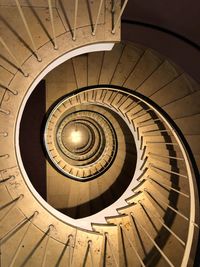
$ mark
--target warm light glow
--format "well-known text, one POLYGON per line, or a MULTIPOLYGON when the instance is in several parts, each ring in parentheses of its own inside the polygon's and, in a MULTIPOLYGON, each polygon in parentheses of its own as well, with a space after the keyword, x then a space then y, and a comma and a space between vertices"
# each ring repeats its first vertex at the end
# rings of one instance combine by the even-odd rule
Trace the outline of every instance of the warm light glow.
POLYGON ((74 143, 79 143, 81 141, 82 137, 81 136, 81 132, 76 130, 74 130, 73 132, 72 130, 71 137, 71 141, 74 143))

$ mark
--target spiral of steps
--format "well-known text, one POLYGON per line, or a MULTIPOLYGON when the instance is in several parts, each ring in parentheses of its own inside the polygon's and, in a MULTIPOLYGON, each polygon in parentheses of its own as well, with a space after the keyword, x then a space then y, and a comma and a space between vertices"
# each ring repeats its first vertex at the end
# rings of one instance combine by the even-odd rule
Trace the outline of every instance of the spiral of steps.
MULTIPOLYGON (((100 113, 94 112, 96 110, 90 111, 88 106, 83 106, 85 110, 80 111, 81 103, 80 99, 80 108, 78 104, 73 108, 71 107, 67 113, 67 100, 57 106, 50 116, 50 117, 46 126, 45 135, 45 140, 46 148, 52 160, 63 173, 69 176, 70 175, 77 179, 88 178, 92 179, 98 172, 98 176, 110 163, 110 162, 116 153, 116 135, 111 125, 100 113), (79 110, 76 113, 75 110, 79 110)), ((74 102, 71 98, 70 106, 74 102)))
POLYGON ((127 42, 121 42, 112 47, 115 42, 119 41, 120 29, 113 27, 111 19, 115 21, 124 7, 118 3, 113 7, 109 1, 67 1, 52 1, 52 7, 44 1, 20 1, 0 2, 2 37, 0 49, 0 148, 0 266, 51 266, 118 266, 122 267, 143 266, 193 266, 199 229, 199 203, 196 182, 198 178, 194 162, 200 168, 199 125, 200 111, 199 100, 200 92, 199 84, 170 60, 150 49, 140 45, 127 42), (47 194, 46 198, 38 191, 33 182, 35 172, 29 175, 26 162, 36 161, 38 168, 43 164, 30 153, 23 155, 22 138, 23 117, 26 113, 32 100, 33 116, 27 123, 31 128, 26 127, 23 134, 29 138, 27 150, 34 151, 34 147, 40 145, 46 173, 37 183, 40 188, 45 180, 47 184, 47 194), (45 110, 38 121, 37 113, 40 103, 33 100, 33 93, 42 89, 37 86, 41 79, 45 80, 45 110), (20 11, 24 14, 33 35, 30 43, 30 37, 24 30, 24 21, 18 19, 13 14, 20 11), (35 145, 33 132, 39 130, 35 145), (73 17, 74 12, 79 14, 77 21, 73 17), (53 16, 55 26, 51 30, 53 16), (8 52, 19 51, 16 55, 8 52))

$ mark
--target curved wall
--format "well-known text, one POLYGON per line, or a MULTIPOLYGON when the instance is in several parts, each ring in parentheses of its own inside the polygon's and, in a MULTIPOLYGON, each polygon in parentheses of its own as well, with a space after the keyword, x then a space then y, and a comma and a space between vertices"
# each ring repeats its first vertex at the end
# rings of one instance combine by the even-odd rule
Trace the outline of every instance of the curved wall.
POLYGON ((163 1, 155 0, 148 1, 144 0, 132 0, 127 2, 128 4, 123 15, 123 19, 139 21, 144 23, 156 25, 169 30, 175 32, 200 45, 200 34, 199 36, 200 21, 199 16, 200 4, 199 0, 192 0, 194 1, 186 0, 163 1))
POLYGON ((200 3, 198 0, 190 1, 186 0, 180 1, 176 0, 171 2, 169 1, 162 1, 154 0, 149 2, 142 0, 130 0, 124 13, 122 20, 122 39, 139 43, 156 50, 167 57, 171 59, 180 66, 196 80, 200 82, 199 68, 200 70, 200 34, 199 36, 200 21, 199 17, 200 3))

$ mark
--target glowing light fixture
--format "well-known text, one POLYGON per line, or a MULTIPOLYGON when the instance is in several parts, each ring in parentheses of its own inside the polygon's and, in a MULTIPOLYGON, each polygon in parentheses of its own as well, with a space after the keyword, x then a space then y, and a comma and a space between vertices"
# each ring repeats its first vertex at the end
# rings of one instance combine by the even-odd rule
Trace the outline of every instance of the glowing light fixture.
POLYGON ((71 136, 71 140, 73 143, 77 143, 76 144, 81 142, 82 136, 81 132, 77 130, 73 130, 71 133, 70 138, 71 136))

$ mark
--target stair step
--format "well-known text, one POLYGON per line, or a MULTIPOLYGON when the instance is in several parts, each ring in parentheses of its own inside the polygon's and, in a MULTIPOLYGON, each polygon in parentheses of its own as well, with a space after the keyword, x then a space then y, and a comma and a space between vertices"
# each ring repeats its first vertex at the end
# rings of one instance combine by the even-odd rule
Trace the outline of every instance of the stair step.
POLYGON ((151 134, 147 135, 148 133, 143 134, 145 135, 141 135, 143 136, 143 140, 145 144, 154 144, 162 142, 163 143, 173 143, 176 147, 177 143, 176 140, 173 136, 169 135, 170 134, 165 132, 163 133, 157 132, 157 134, 153 135, 151 134))
POLYGON ((57 266, 64 267, 65 265, 70 263, 70 255, 73 251, 73 242, 68 242, 68 238, 66 236, 66 243, 64 244, 58 242, 52 238, 49 239, 47 250, 46 261, 46 266, 57 266))
POLYGON ((126 118, 127 116, 128 120, 133 122, 136 127, 137 127, 137 123, 146 119, 152 117, 151 112, 151 110, 149 109, 140 109, 142 110, 138 110, 137 112, 133 111, 133 114, 132 112, 126 113, 126 118))
POLYGON ((200 91, 198 91, 194 93, 184 97, 178 100, 172 102, 164 106, 164 110, 169 114, 172 119, 184 118, 184 117, 193 115, 199 113, 200 109, 199 103, 200 91), (184 109, 182 108, 183 106, 184 108, 184 109))
POLYGON ((148 177, 148 176, 158 181, 159 182, 170 185, 173 187, 174 187, 188 195, 189 195, 188 180, 182 177, 178 177, 178 176, 173 174, 173 173, 162 172, 158 170, 152 168, 150 169, 149 169, 146 175, 144 178, 148 177))
POLYGON ((157 103, 158 105, 163 106, 171 103, 172 102, 182 98, 186 96, 191 93, 190 87, 189 86, 187 82, 185 74, 181 74, 183 75, 179 76, 170 83, 161 88, 154 93, 151 97, 151 99, 157 103))
POLYGON ((175 158, 171 157, 171 158, 166 156, 166 157, 162 154, 161 156, 157 154, 149 152, 151 153, 149 154, 147 154, 149 159, 149 163, 150 162, 154 163, 155 160, 159 161, 159 163, 175 166, 180 169, 183 170, 185 171, 183 172, 186 172, 186 168, 185 163, 183 159, 184 158, 173 157, 175 158))
MULTIPOLYGON (((158 117, 156 116, 155 116, 154 112, 151 112, 151 110, 147 111, 147 110, 142 113, 142 111, 140 114, 136 115, 133 117, 134 119, 133 121, 136 127, 141 123, 145 121, 150 119, 153 120, 151 119, 155 119, 158 117)), ((127 117, 129 118, 128 115, 127 117)))
POLYGON ((101 69, 99 84, 110 84, 110 82, 117 66, 121 56, 125 47, 125 45, 121 43, 120 42, 117 46, 116 44, 112 50, 113 51, 105 52, 104 57, 103 63, 101 69))
POLYGON ((146 179, 145 182, 144 182, 141 184, 140 185, 137 189, 134 189, 134 192, 142 191, 142 192, 146 190, 147 189, 149 190, 147 191, 153 192, 154 192, 154 193, 158 198, 161 197, 164 201, 168 202, 169 192, 160 186, 155 183, 153 183, 150 179, 146 179))
POLYGON ((103 239, 102 235, 101 235, 97 233, 91 233, 81 230, 78 229, 76 235, 75 245, 73 250, 72 259, 72 266, 76 266, 80 267, 83 266, 92 266, 92 264, 99 265, 101 254, 101 244, 103 239), (78 257, 76 256, 74 255, 78 255, 78 257))
POLYGON ((122 214, 127 214, 127 215, 132 212, 134 211, 134 207, 137 205, 136 201, 135 203, 129 204, 123 207, 118 208, 117 211, 118 213, 124 215, 122 214))
POLYGON ((131 118, 136 116, 139 115, 140 115, 140 113, 144 110, 142 106, 139 104, 135 104, 133 107, 126 112, 126 116, 131 119, 131 118))
POLYGON ((137 91, 146 96, 149 96, 164 86, 172 82, 179 74, 177 68, 175 68, 172 64, 167 61, 166 61, 156 69, 149 78, 146 79, 142 85, 138 88, 137 87, 137 91))
MULTIPOLYGON (((25 236, 22 245, 21 243, 21 248, 15 261, 15 265, 18 266, 22 266, 26 264, 30 266, 33 265, 33 267, 36 263, 36 267, 37 266, 41 265, 44 258, 45 249, 45 245, 47 241, 47 236, 46 234, 48 230, 48 226, 46 229, 46 233, 43 232, 36 227, 32 224, 31 224, 25 236)), ((26 225, 22 228, 26 229, 27 225, 26 225)), ((15 245, 13 247, 16 249, 15 245)), ((13 255, 15 254, 11 254, 9 255, 13 255)), ((8 257, 4 257, 5 259, 8 257)), ((9 257, 9 261, 11 260, 9 257)), ((18 231, 17 234, 18 236, 18 231)))
POLYGON ((200 122, 200 114, 197 114, 186 117, 180 118, 181 119, 176 119, 175 122, 177 125, 181 130, 184 135, 196 135, 200 134, 200 126, 199 128, 200 122))
POLYGON ((142 83, 151 76, 152 72, 153 72, 159 67, 162 62, 162 59, 158 57, 155 53, 150 50, 146 50, 145 54, 143 55, 133 71, 129 76, 129 77, 124 85, 125 87, 130 88, 134 90, 140 86, 141 86, 142 83))
POLYGON ((110 83, 113 84, 117 85, 122 86, 128 77, 128 76, 133 70, 140 59, 141 55, 143 55, 144 51, 136 47, 126 45, 121 56, 114 74, 110 83))
POLYGON ((127 217, 127 215, 121 214, 120 215, 110 216, 109 216, 105 218, 108 224, 118 225, 121 224, 124 217, 127 217))
POLYGON ((105 96, 104 94, 103 103, 104 103, 108 105, 110 105, 115 97, 116 97, 117 93, 118 92, 114 92, 111 90, 107 90, 105 96))
POLYGON ((72 63, 73 61, 73 66, 77 83, 78 87, 79 88, 86 87, 88 84, 88 67, 87 62, 88 58, 87 54, 83 54, 83 55, 73 58, 72 63))
POLYGON ((150 153, 157 155, 160 155, 161 159, 162 157, 165 158, 163 157, 171 158, 169 157, 174 158, 176 158, 182 160, 184 160, 182 153, 178 147, 176 146, 173 147, 169 146, 168 145, 166 150, 166 146, 162 146, 164 145, 160 146, 154 146, 153 148, 153 152, 152 150, 152 146, 146 146, 146 151, 145 155, 149 156, 147 155, 150 153))
POLYGON ((102 64, 104 57, 104 53, 106 52, 93 52, 88 54, 88 86, 94 85, 98 85, 99 83, 100 76, 102 65, 102 64))
MULTIPOLYGON (((141 220, 138 220, 138 222, 142 222, 142 225, 147 232, 156 243, 160 249, 164 252, 167 258, 172 262, 177 263, 177 262, 181 263, 182 257, 183 252, 184 254, 184 243, 180 243, 175 236, 170 233, 167 228, 164 227, 162 223, 162 219, 158 220, 157 216, 154 216, 154 210, 151 209, 151 205, 149 207, 147 202, 142 202, 140 212, 142 213, 141 216, 142 216, 141 220), (177 251, 177 257, 173 257, 171 251, 172 247, 170 243, 166 243, 165 249, 163 249, 162 244, 168 240, 169 236, 172 241, 173 239, 173 246, 176 245, 177 251)), ((136 220, 138 216, 138 214, 137 213, 135 216, 136 220)))
POLYGON ((106 246, 104 246, 104 250, 101 255, 104 259, 105 264, 113 266, 115 264, 119 262, 119 250, 118 233, 117 228, 115 225, 111 225, 105 224, 106 225, 100 224, 94 224, 93 223, 92 228, 99 232, 103 234, 106 233, 106 239, 105 237, 106 246))
MULTIPOLYGON (((143 191, 139 189, 141 188, 138 186, 138 187, 133 193, 133 195, 126 199, 126 201, 128 205, 137 203, 139 201, 144 199, 145 197, 145 195, 143 191)), ((146 181, 144 180, 141 182, 143 183, 146 181)))
MULTIPOLYGON (((13 75, 12 73, 11 73, 3 67, 0 65, 0 75, 1 79, 0 80, 0 84, 2 81, 4 85, 9 84, 9 81, 12 79, 13 75)), ((2 91, 4 91, 3 87, 0 85, 0 98, 1 100, 2 91)))

